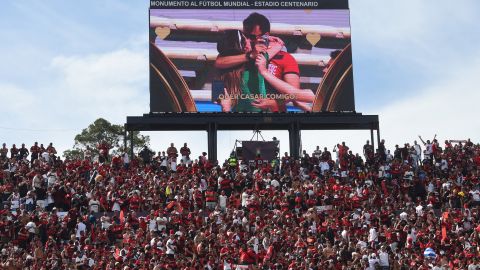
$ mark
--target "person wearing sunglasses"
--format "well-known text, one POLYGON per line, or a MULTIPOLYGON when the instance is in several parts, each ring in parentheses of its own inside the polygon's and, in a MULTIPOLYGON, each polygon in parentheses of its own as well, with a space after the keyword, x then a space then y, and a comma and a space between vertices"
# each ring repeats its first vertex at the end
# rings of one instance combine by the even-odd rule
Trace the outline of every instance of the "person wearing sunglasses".
POLYGON ((282 89, 278 89, 271 87, 272 83, 266 81, 263 75, 259 73, 258 64, 260 64, 259 56, 261 56, 261 64, 265 66, 260 70, 267 71, 274 75, 270 80, 278 85, 282 87, 292 88, 300 91, 300 78, 298 65, 296 61, 289 53, 281 51, 284 45, 280 38, 269 36, 270 28, 270 22, 264 15, 257 13, 251 13, 243 22, 243 32, 236 30, 230 30, 225 32, 226 36, 218 45, 219 55, 216 60, 215 67, 219 69, 223 80, 225 84, 225 93, 234 98, 220 100, 223 111, 251 111, 255 112, 262 111, 286 111, 285 103, 289 101, 284 99, 261 98, 273 94, 283 94, 282 89), (247 84, 244 80, 248 78, 247 84), (244 86, 249 84, 249 88, 244 86), (255 87, 256 83, 259 87, 255 87))

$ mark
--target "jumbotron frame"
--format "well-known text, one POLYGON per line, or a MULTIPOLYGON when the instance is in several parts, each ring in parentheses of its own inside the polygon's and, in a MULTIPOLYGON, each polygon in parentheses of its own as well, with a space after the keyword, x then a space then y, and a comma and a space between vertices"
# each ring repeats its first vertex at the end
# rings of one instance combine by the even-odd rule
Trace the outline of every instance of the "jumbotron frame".
POLYGON ((217 161, 217 131, 222 130, 289 130, 289 143, 290 155, 295 158, 300 158, 301 140, 301 130, 370 130, 371 140, 372 145, 374 145, 374 132, 376 130, 377 146, 380 142, 379 118, 378 115, 364 115, 360 113, 352 112, 306 112, 268 113, 225 113, 151 113, 140 116, 127 116, 127 121, 125 125, 125 140, 130 139, 130 155, 133 156, 133 133, 129 131, 206 131, 208 138, 208 156, 211 161, 217 161), (127 132, 131 133, 127 138, 127 132))

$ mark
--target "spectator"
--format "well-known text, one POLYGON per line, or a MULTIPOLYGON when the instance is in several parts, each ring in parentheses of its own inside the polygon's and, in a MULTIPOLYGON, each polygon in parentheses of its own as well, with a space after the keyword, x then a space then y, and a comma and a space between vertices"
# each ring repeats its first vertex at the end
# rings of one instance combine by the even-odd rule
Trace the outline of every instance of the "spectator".
POLYGON ((38 147, 38 142, 35 142, 33 146, 32 145, 30 149, 31 155, 31 161, 33 164, 33 161, 38 159, 39 157, 40 152, 41 154, 41 150, 39 146, 38 147))
POLYGON ((188 164, 190 161, 190 155, 191 153, 190 148, 187 147, 187 143, 184 143, 184 145, 180 150, 180 152, 182 156, 182 160, 184 164, 188 164))
POLYGON ((170 146, 167 150, 167 154, 169 162, 170 169, 173 171, 176 171, 176 164, 177 166, 176 160, 178 156, 178 151, 172 142, 170 146))
POLYGON ((13 144, 11 149, 10 150, 12 160, 13 158, 17 158, 19 150, 18 149, 15 144, 13 144))
POLYGON ((56 156, 54 156, 58 153, 57 152, 54 146, 53 147, 53 143, 50 143, 48 147, 47 146, 46 150, 50 156, 53 160, 54 161, 56 160, 56 156))
POLYGON ((24 143, 22 143, 22 145, 20 149, 18 151, 18 159, 20 160, 25 158, 30 154, 27 148, 26 148, 24 143))
POLYGON ((2 147, 0 150, 0 158, 1 160, 5 160, 7 158, 8 152, 9 151, 7 147, 6 148, 6 143, 4 143, 3 142, 2 147))
MULTIPOLYGON (((244 267, 267 269, 390 269, 477 269, 480 252, 480 208, 479 173, 480 147, 472 142, 446 144, 444 149, 436 142, 434 164, 405 162, 405 154, 383 160, 378 153, 368 163, 349 150, 341 155, 343 164, 335 164, 326 148, 318 155, 306 155, 298 161, 285 154, 277 172, 271 163, 263 163, 257 169, 240 165, 235 176, 231 175, 228 161, 219 165, 208 161, 204 153, 202 158, 189 164, 182 162, 174 170, 156 159, 147 164, 138 161, 138 155, 126 166, 104 163, 92 162, 88 159, 57 160, 40 158, 32 162, 22 159, 5 157, 0 189, 3 206, 0 210, 0 268, 67 269, 74 267, 89 269, 232 269, 244 267), (428 247, 435 252, 435 259, 423 255, 428 247)), ((402 144, 411 150, 415 145, 402 144)))

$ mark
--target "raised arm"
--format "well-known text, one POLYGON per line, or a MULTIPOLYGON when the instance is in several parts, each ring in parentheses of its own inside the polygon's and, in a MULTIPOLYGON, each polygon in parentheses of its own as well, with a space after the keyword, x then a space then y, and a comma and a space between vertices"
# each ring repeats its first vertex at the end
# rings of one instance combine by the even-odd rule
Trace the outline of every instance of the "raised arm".
POLYGON ((426 144, 426 143, 419 134, 418 136, 420 140, 421 140, 424 145, 426 144))
POLYGON ((236 55, 232 56, 222 56, 218 55, 215 61, 215 67, 218 69, 225 69, 234 67, 248 62, 249 60, 250 55, 249 53, 245 53, 245 54, 236 55))

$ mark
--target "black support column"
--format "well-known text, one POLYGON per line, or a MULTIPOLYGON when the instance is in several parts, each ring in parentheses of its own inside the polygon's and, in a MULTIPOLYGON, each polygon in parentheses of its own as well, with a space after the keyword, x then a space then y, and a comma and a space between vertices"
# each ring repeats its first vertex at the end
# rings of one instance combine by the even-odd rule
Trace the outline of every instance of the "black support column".
POLYGON ((380 135, 380 130, 378 126, 377 131, 377 144, 379 147, 381 139, 379 138, 381 138, 380 135))
POLYGON ((370 136, 371 134, 370 143, 371 141, 372 148, 375 154, 375 150, 374 135, 374 130, 373 128, 369 131, 371 132, 370 136))
POLYGON ((217 123, 208 123, 207 133, 208 139, 208 157, 211 162, 213 162, 217 161, 217 130, 218 128, 217 123))
POLYGON ((301 145, 300 138, 300 129, 299 124, 298 122, 294 122, 290 125, 289 130, 289 136, 290 156, 296 159, 300 158, 300 143, 301 145))
POLYGON ((133 160, 134 158, 134 135, 132 130, 129 131, 130 139, 130 159, 133 160))
POLYGON ((128 152, 127 145, 128 138, 127 135, 127 128, 125 124, 124 128, 124 132, 123 136, 124 135, 123 139, 124 151, 123 149, 124 153, 122 153, 122 157, 123 155, 123 154, 128 152))

